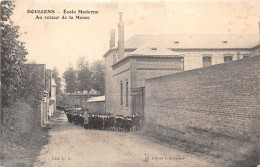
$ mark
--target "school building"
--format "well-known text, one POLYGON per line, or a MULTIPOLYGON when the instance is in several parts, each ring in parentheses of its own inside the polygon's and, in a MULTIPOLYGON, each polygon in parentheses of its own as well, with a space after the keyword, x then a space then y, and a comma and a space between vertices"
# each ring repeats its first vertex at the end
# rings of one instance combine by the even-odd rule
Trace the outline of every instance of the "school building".
MULTIPOLYGON (((129 116, 136 114, 143 116, 144 106, 145 80, 153 78, 181 72, 227 62, 242 59, 253 56, 260 55, 260 38, 259 34, 243 35, 231 35, 227 34, 217 35, 177 35, 136 35, 125 41, 124 36, 124 23, 121 12, 118 27, 118 43, 116 47, 115 34, 115 30, 111 30, 110 48, 104 55, 105 60, 106 96, 106 112, 111 113, 129 116)), ((260 30, 260 22, 259 24, 259 32, 260 30)))

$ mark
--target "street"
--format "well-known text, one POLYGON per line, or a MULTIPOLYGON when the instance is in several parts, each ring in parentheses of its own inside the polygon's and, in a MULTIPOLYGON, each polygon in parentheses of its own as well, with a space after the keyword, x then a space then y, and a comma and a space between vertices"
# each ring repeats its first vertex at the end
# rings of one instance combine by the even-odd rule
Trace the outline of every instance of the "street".
POLYGON ((204 160, 199 159, 199 158, 163 145, 158 144, 148 138, 138 135, 133 132, 104 131, 98 130, 85 130, 84 128, 68 123, 66 115, 63 113, 52 121, 52 127, 49 131, 50 136, 50 140, 48 144, 44 146, 40 153, 40 155, 34 164, 35 167, 41 166, 48 167, 73 167, 71 166, 80 167, 96 167, 94 166, 103 167, 124 167, 137 166, 135 167, 143 166, 156 167, 160 166, 165 167, 169 166, 174 167, 187 167, 185 166, 194 167, 213 167, 214 165, 204 160))

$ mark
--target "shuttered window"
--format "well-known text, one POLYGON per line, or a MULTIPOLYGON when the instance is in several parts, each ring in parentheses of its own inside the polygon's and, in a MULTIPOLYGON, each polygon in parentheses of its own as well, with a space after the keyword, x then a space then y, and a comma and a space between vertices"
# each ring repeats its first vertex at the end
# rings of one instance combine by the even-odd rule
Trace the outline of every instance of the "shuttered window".
POLYGON ((209 56, 204 56, 203 59, 203 67, 207 67, 211 65, 212 65, 212 58, 209 56))
POLYGON ((121 80, 120 85, 120 104, 123 105, 123 82, 121 80))
POLYGON ((128 98, 128 81, 126 81, 126 107, 130 106, 129 105, 128 98))
POLYGON ((243 58, 246 58, 250 57, 250 54, 243 54, 243 58))
POLYGON ((224 62, 227 62, 232 61, 233 57, 234 56, 224 56, 224 62))

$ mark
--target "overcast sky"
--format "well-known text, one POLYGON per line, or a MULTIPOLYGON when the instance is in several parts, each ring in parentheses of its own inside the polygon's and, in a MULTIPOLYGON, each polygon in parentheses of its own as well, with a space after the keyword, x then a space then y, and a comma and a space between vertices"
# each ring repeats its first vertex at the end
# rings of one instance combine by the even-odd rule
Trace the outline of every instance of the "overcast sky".
POLYGON ((29 61, 35 60, 37 63, 46 64, 47 68, 52 68, 56 66, 61 74, 65 71, 70 62, 75 65, 78 58, 84 56, 90 63, 95 60, 102 59, 104 54, 109 48, 110 31, 113 28, 117 29, 119 17, 118 12, 124 12, 123 19, 125 23, 125 40, 136 34, 259 34, 258 22, 260 21, 260 0, 250 1, 193 1, 137 2, 114 2, 105 2, 100 1, 96 2, 78 1, 58 1, 54 2, 44 1, 26 1, 17 1, 12 19, 15 25, 20 25, 20 32, 28 32, 22 36, 21 40, 26 42, 26 47, 29 53, 27 57, 29 61), (91 18, 87 20, 79 20, 74 18, 79 14, 70 15, 75 19, 60 20, 35 19, 36 15, 43 16, 63 16, 63 9, 70 10, 96 10, 100 12, 95 15, 84 15, 91 18), (26 10, 55 10, 55 14, 28 14, 26 10))

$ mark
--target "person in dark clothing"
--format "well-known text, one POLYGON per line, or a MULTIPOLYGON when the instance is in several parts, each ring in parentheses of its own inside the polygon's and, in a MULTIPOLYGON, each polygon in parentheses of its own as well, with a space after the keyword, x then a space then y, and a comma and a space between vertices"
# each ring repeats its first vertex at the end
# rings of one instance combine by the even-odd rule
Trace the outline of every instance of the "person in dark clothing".
POLYGON ((88 109, 87 109, 85 110, 84 111, 84 128, 87 129, 89 128, 89 118, 88 109))

